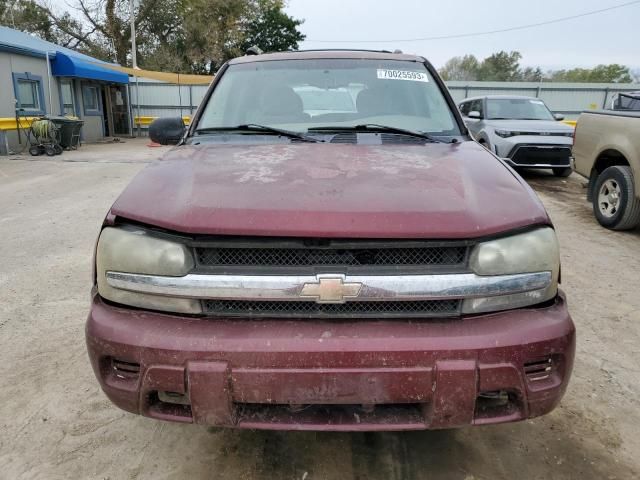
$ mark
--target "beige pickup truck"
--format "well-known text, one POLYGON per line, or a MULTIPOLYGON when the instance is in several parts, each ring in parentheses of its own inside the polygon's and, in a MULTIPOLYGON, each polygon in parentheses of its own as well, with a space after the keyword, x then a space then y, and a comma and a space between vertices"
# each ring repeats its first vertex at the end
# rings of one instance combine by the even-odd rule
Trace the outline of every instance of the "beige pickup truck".
POLYGON ((632 229, 640 225, 640 112, 622 111, 595 111, 581 113, 575 131, 573 153, 575 164, 575 171, 589 179, 587 197, 592 203, 595 216, 599 223, 605 227, 616 230, 625 230, 632 229))

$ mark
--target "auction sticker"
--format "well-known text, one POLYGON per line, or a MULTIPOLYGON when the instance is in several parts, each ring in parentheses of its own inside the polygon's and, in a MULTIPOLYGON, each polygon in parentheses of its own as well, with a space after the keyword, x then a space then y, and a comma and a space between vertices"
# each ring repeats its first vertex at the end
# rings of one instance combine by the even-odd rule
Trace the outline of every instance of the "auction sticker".
POLYGON ((403 70, 381 69, 377 69, 377 79, 400 80, 412 81, 425 82, 429 82, 427 74, 420 72, 403 70))

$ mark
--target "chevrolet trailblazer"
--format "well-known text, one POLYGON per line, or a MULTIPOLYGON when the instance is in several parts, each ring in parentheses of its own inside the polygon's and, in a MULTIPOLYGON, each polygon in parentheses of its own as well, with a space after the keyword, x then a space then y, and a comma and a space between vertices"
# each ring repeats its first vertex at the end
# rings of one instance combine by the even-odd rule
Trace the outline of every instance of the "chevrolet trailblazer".
POLYGON ((230 61, 218 73, 187 130, 180 119, 159 119, 151 127, 152 140, 177 145, 161 160, 142 171, 116 200, 106 217, 97 241, 92 303, 86 326, 87 347, 94 372, 105 394, 121 409, 162 420, 241 428, 315 430, 399 430, 444 428, 515 421, 546 414, 558 404, 568 384, 575 351, 575 331, 561 290, 559 246, 552 223, 535 193, 504 161, 472 140, 448 91, 430 63, 421 57, 396 53, 353 51, 313 51, 252 55, 230 61))

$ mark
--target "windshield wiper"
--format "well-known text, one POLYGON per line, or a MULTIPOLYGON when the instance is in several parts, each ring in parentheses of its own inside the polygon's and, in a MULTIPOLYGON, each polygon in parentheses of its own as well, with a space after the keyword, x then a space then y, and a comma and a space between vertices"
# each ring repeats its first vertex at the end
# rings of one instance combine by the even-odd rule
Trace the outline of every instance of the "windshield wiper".
POLYGON ((439 139, 428 134, 420 132, 387 125, 369 123, 353 126, 324 126, 311 128, 307 131, 357 131, 386 132, 393 133, 425 139, 425 140, 436 143, 456 143, 456 141, 449 142, 444 140, 439 139))
POLYGON ((245 124, 227 127, 216 127, 200 128, 195 130, 195 133, 207 133, 229 131, 256 132, 260 132, 277 134, 282 136, 307 142, 317 143, 319 140, 297 132, 287 130, 269 126, 250 123, 252 124, 245 124))

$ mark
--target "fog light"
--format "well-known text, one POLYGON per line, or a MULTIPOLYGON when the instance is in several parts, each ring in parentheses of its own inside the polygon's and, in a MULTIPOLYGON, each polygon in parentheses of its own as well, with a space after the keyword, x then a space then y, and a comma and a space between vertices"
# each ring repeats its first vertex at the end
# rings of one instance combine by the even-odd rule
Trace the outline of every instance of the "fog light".
POLYGON ((524 364, 524 370, 528 380, 534 382, 548 379, 552 374, 555 368, 554 362, 552 357, 542 359, 528 362, 524 364))
POLYGON ((111 366, 116 376, 120 378, 126 378, 137 377, 140 372, 140 364, 119 359, 111 358, 111 366))

